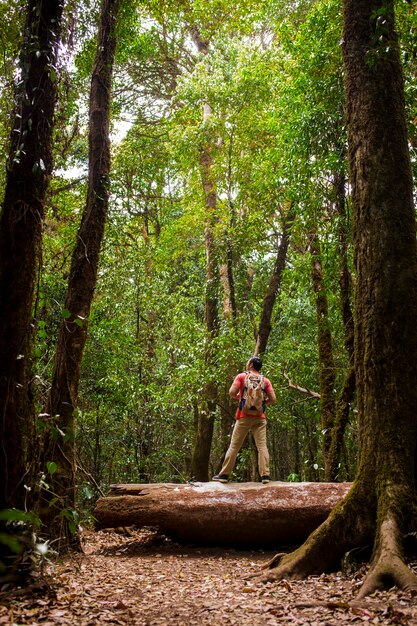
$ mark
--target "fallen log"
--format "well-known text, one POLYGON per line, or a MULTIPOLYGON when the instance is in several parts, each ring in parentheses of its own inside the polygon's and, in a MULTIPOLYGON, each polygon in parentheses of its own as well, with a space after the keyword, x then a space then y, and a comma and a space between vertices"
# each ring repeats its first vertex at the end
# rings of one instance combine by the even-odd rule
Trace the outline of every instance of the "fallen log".
POLYGON ((255 483, 234 483, 222 484, 211 482, 207 483, 177 484, 166 483, 154 484, 111 485, 110 496, 98 499, 94 512, 96 529, 125 526, 154 527, 179 543, 195 545, 211 545, 248 548, 265 547, 273 549, 277 547, 299 545, 325 520, 331 510, 349 490, 351 483, 294 483, 272 482, 267 485, 255 483))

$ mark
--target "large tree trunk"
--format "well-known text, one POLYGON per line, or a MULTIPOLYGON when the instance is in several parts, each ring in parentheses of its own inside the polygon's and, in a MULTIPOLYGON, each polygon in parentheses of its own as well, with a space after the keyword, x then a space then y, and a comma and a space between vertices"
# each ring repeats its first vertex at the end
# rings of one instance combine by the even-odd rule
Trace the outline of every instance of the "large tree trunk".
POLYGON ((89 121, 89 173, 87 199, 72 259, 70 274, 55 357, 52 385, 45 412, 50 416, 44 450, 44 462, 54 461, 57 470, 47 478, 51 488, 50 493, 42 492, 43 500, 41 514, 51 536, 55 541, 55 550, 64 551, 73 543, 74 520, 68 524, 68 512, 75 510, 75 446, 74 417, 77 401, 81 362, 87 335, 89 314, 97 279, 99 255, 108 209, 110 158, 109 130, 111 98, 111 83, 116 41, 115 36, 116 20, 121 0, 103 0, 100 17, 97 50, 91 81, 89 121), (62 511, 67 511, 67 515, 62 515, 62 511))
POLYGON ((111 489, 111 497, 99 498, 94 513, 97 528, 124 526, 154 526, 177 541, 184 543, 224 545, 238 547, 275 547, 298 544, 327 517, 331 510, 347 492, 350 484, 312 483, 282 483, 274 482, 265 487, 256 483, 246 483, 222 485, 218 483, 113 485, 111 489))
MULTIPOLYGON (((35 443, 34 434, 35 410, 31 388, 31 375, 33 352, 33 323, 32 311, 35 281, 41 256, 42 228, 46 193, 52 168, 52 137, 56 92, 55 66, 60 34, 63 4, 61 0, 30 0, 27 5, 27 14, 20 63, 19 83, 16 87, 16 98, 6 178, 6 186, 0 222, 0 469, 0 509, 16 508, 25 511, 32 508, 35 456, 35 443)), ((0 562, 7 567, 5 573, 9 578, 13 575, 20 584, 24 584, 30 567, 23 568, 20 554, 14 563, 8 547, 4 540, 0 542, 0 562)), ((14 528, 1 521, 0 532, 6 535, 13 533, 14 528)))
POLYGON ((327 571, 337 567, 343 553, 356 546, 374 542, 371 568, 360 593, 362 597, 379 588, 396 585, 401 589, 417 591, 417 579, 403 560, 402 536, 415 526, 415 479, 417 428, 415 413, 417 402, 417 274, 416 226, 412 195, 412 179, 404 111, 403 80, 394 24, 393 0, 345 0, 343 48, 346 76, 349 150, 354 218, 355 261, 357 277, 355 298, 355 360, 359 421, 360 455, 358 472, 351 491, 324 522, 298 550, 283 558, 276 569, 269 573, 267 579, 300 578, 314 572, 327 571))
POLYGON ((20 63, 21 76, 16 91, 15 117, 11 139, 5 194, 0 222, 0 430, 2 444, 0 448, 0 465, 2 472, 0 483, 0 508, 15 507, 23 509, 28 496, 23 484, 31 485, 30 446, 33 442, 34 407, 30 386, 32 355, 32 308, 36 275, 40 259, 45 197, 52 168, 52 140, 53 120, 56 96, 56 81, 54 70, 60 30, 63 4, 61 0, 29 0, 27 7, 27 16, 20 63))

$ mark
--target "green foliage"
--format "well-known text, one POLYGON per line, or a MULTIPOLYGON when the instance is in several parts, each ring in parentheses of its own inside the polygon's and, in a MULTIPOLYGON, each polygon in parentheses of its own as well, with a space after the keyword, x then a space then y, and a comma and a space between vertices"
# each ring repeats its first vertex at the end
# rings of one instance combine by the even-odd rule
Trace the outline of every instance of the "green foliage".
POLYGON ((3 191, 5 183, 5 169, 11 130, 10 126, 14 99, 14 75, 17 63, 20 46, 22 38, 23 22, 25 14, 22 8, 22 2, 16 2, 11 5, 6 2, 0 3, 0 149, 1 158, 0 165, 0 187, 2 190, 1 197, 3 197, 3 191))
MULTIPOLYGON (((0 543, 7 547, 13 553, 18 554, 22 553, 27 543, 27 538, 32 531, 40 528, 40 520, 34 513, 30 512, 21 511, 17 509, 6 509, 0 511, 0 528, 5 530, 0 532, 0 543)), ((3 565, 0 561, 0 570, 3 565)))
POLYGON ((397 31, 399 32, 404 75, 405 79, 405 94, 406 116, 408 123, 408 129, 410 141, 410 153, 414 174, 414 180, 417 176, 417 42, 417 18, 415 7, 410 3, 405 0, 402 0, 397 3, 396 11, 397 21, 397 31))
MULTIPOLYGON (((113 88, 113 152, 110 212, 82 367, 78 401, 77 446, 82 472, 80 501, 87 509, 98 492, 113 482, 183 481, 191 477, 190 465, 197 417, 205 407, 204 385, 214 381, 217 389, 217 412, 211 464, 214 472, 224 452, 227 417, 234 418, 226 395, 232 379, 254 350, 254 338, 289 206, 292 202, 297 210, 286 267, 274 311, 271 334, 265 357, 265 373, 276 387, 278 403, 269 410, 272 470, 277 479, 312 480, 322 479, 320 402, 288 388, 283 372, 301 386, 318 392, 317 320, 311 282, 310 235, 314 227, 320 237, 324 277, 337 373, 335 394, 339 393, 348 362, 344 344, 339 285, 340 257, 338 231, 343 218, 336 212, 333 182, 334 174, 346 174, 346 159, 340 1, 324 0, 295 3, 273 0, 257 4, 242 1, 160 2, 123 2, 113 88), (207 221, 201 175, 201 154, 209 146, 217 202, 212 224, 216 263, 220 271, 230 261, 237 305, 235 319, 223 313, 226 292, 220 280, 215 291, 220 318, 218 335, 208 339, 205 324, 206 259, 205 232, 207 221), (207 41, 207 54, 199 54, 191 36, 194 28, 207 41), (203 119, 203 105, 210 105, 211 115, 203 119), (212 356, 210 364, 205 357, 208 343, 212 356)), ((56 166, 45 229, 43 263, 35 312, 38 327, 36 391, 40 414, 48 387, 59 322, 71 318, 63 303, 70 262, 86 192, 88 90, 96 42, 95 23, 99 4, 92 1, 78 17, 79 41, 70 53, 71 63, 59 72, 60 96, 57 125, 56 166)), ((416 87, 415 14, 407 2, 399 2, 398 14, 406 80, 406 99, 411 141, 415 149, 416 87)), ((353 413, 340 477, 351 477, 355 466, 355 422, 353 413)), ((242 478, 251 473, 251 450, 242 451, 237 471, 242 478)), ((69 511, 64 514, 75 525, 74 513, 69 511)), ((14 55, 9 34, 8 58, 14 55)), ((1 124, 6 118, 0 101, 1 124)), ((349 211, 345 222, 350 237, 349 211)), ((58 469, 48 465, 50 476, 58 469)))

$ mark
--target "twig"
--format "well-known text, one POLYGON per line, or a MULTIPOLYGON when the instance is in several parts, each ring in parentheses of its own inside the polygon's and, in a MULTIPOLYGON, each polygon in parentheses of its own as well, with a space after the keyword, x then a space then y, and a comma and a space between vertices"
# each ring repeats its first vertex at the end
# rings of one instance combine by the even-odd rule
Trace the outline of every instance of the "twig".
POLYGON ((102 497, 106 497, 104 493, 93 476, 81 465, 78 459, 77 460, 77 469, 78 469, 93 483, 95 487, 102 497))

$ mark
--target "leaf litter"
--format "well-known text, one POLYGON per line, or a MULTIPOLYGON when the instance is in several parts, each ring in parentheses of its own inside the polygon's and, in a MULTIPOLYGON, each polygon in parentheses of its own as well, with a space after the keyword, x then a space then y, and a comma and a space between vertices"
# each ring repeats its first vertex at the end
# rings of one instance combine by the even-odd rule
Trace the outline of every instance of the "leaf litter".
MULTIPOLYGON (((129 529, 113 531, 86 532, 83 539, 84 554, 74 554, 49 564, 43 593, 28 594, 0 593, 0 624, 41 626, 72 625, 81 626, 108 625, 163 626, 275 626, 286 624, 313 626, 335 626, 366 623, 387 626, 417 625, 417 605, 413 596, 395 589, 377 593, 357 603, 355 598, 366 572, 365 566, 351 576, 338 573, 310 577, 304 581, 283 581, 264 584, 254 577, 275 553, 264 551, 241 551, 223 548, 184 547, 173 542, 153 529, 129 529)), ((411 567, 417 572, 417 563, 410 563, 411 567)))

